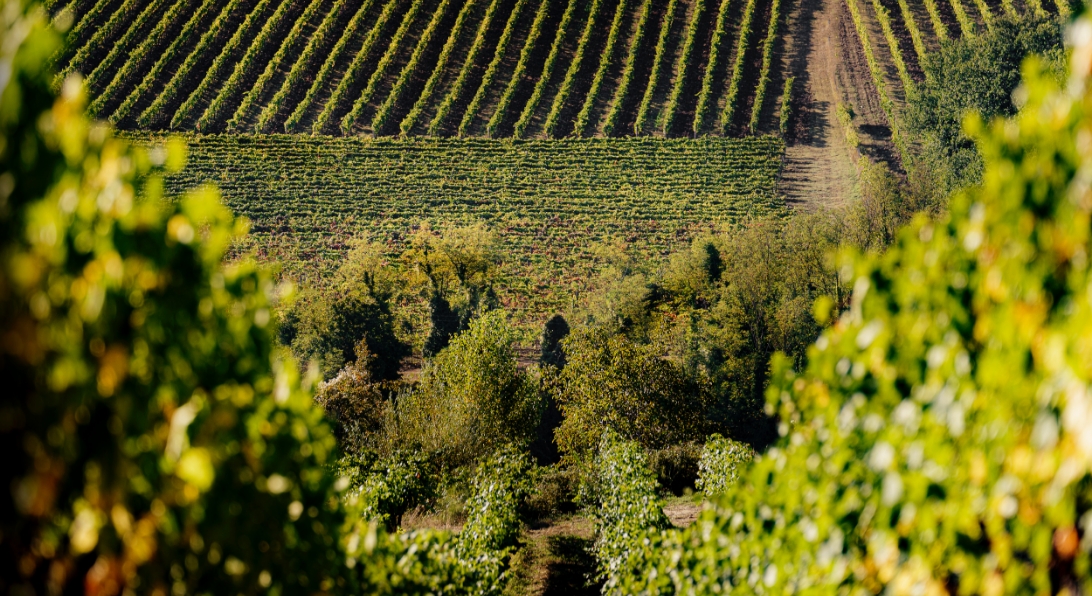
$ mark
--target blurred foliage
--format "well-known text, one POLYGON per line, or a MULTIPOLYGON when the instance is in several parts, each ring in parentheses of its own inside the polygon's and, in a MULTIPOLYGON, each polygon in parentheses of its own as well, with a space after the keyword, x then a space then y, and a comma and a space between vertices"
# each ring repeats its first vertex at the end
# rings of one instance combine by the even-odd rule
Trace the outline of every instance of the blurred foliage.
POLYGON ((513 345, 517 336, 501 311, 492 311, 472 321, 468 329, 454 338, 449 346, 425 364, 420 381, 415 388, 398 398, 396 409, 396 441, 405 446, 423 449, 449 469, 479 461, 507 442, 527 446, 532 441, 542 410, 542 400, 535 382, 527 373, 518 369, 513 345))
POLYGON ((0 398, 0 447, 9 458, 0 475, 0 592, 115 594, 125 589, 151 593, 315 592, 346 588, 338 537, 343 515, 326 468, 334 459, 335 440, 290 360, 275 354, 271 308, 276 289, 269 276, 247 260, 221 265, 229 244, 245 230, 207 189, 168 202, 162 195, 162 171, 181 167, 185 150, 174 142, 145 151, 135 150, 83 117, 84 99, 78 79, 67 80, 58 99, 49 91, 47 66, 59 46, 42 7, 6 0, 0 9, 0 287, 0 374, 7 385, 0 398))
POLYGON ((738 481, 743 470, 755 456, 754 450, 745 444, 713 434, 704 445, 697 465, 698 469, 698 478, 696 487, 701 490, 708 496, 713 496, 723 493, 738 481))
POLYGON ((1002 594, 1092 594, 1092 282, 1088 258, 1092 244, 1092 148, 1092 23, 1082 17, 1073 28, 1072 78, 1063 90, 1037 59, 1026 62, 1020 95, 1027 101, 1016 117, 986 125, 978 118, 969 119, 968 135, 976 139, 985 165, 982 186, 953 196, 949 214, 934 220, 919 216, 885 254, 854 256, 852 307, 815 344, 803 373, 796 375, 785 357, 776 358, 768 406, 779 416, 781 440, 753 464, 739 481, 686 531, 665 534, 645 547, 651 563, 619 591, 627 593, 1002 594))

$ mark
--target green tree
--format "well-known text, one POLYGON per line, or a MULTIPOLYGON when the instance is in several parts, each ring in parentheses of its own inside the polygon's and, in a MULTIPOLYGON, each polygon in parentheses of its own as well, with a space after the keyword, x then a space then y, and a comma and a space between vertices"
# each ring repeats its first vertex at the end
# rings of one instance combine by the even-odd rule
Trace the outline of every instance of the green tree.
POLYGON ((223 265, 227 248, 246 228, 219 204, 215 191, 201 190, 174 201, 163 200, 161 172, 181 165, 184 150, 174 141, 144 153, 83 118, 84 99, 78 79, 67 80, 58 99, 50 92, 47 65, 59 46, 44 9, 36 4, 5 0, 0 8, 0 278, 0 372, 6 384, 0 395, 0 447, 9 458, 0 475, 0 590, 9 593, 118 593, 123 590, 153 593, 309 593, 347 588, 339 536, 343 515, 326 468, 333 460, 337 444, 290 360, 276 354, 271 319, 273 280, 248 260, 223 265))
POLYGON ((409 446, 418 446, 450 466, 461 466, 478 460, 507 443, 526 445, 531 441, 541 413, 541 400, 536 385, 528 374, 518 368, 514 348, 516 335, 501 311, 492 311, 471 322, 468 329, 454 338, 449 346, 425 365, 420 382, 414 390, 399 397, 397 405, 398 440, 409 446))
POLYGON ((556 384, 556 399, 565 416, 555 434, 560 451, 578 459, 594 451, 604 431, 610 429, 624 440, 636 442, 649 450, 703 437, 708 393, 702 385, 687 375, 679 364, 661 357, 653 347, 635 343, 621 335, 610 334, 600 328, 575 331, 564 343, 567 361, 556 384))
POLYGON ((1036 17, 1031 10, 1025 16, 997 18, 990 30, 945 44, 938 52, 932 54, 924 66, 928 76, 918 87, 918 93, 910 98, 906 116, 907 133, 921 141, 922 147, 915 159, 924 169, 918 174, 926 177, 914 188, 943 198, 955 190, 979 182, 982 172, 982 161, 973 141, 963 130, 963 118, 970 113, 978 113, 987 120, 1014 114, 1017 108, 1012 99, 1020 81, 1020 64, 1030 53, 1049 57, 1056 71, 1062 70, 1063 33, 1061 23, 1054 17, 1036 17))

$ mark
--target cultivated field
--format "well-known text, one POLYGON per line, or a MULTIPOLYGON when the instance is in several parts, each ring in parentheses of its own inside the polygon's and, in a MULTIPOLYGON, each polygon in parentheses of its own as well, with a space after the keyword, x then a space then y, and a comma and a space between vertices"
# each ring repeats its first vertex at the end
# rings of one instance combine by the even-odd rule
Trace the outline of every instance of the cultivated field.
POLYGON ((759 131, 760 116, 777 111, 783 77, 774 58, 783 20, 781 0, 293 0, 61 0, 53 3, 54 14, 73 23, 68 53, 58 57, 58 68, 84 73, 93 98, 92 113, 122 128, 187 131, 545 138, 645 135, 662 136, 736 136, 759 131))
MULTIPOLYGON (((501 300, 510 308, 539 315, 564 306, 586 285, 599 262, 596 245, 625 242, 637 256, 660 256, 680 247, 693 235, 754 218, 782 213, 784 208, 774 189, 784 145, 775 137, 740 139, 661 140, 641 139, 498 142, 454 139, 408 140, 282 136, 217 135, 188 137, 190 156, 184 172, 168 179, 168 191, 174 193, 209 181, 218 185, 232 210, 251 219, 253 226, 243 250, 255 252, 261 259, 282 262, 291 276, 315 275, 338 265, 351 238, 364 234, 388 244, 394 254, 414 227, 427 222, 436 227, 484 222, 495 234, 508 260, 501 265, 501 300)), ((154 138, 138 136, 139 142, 154 142, 154 138)))

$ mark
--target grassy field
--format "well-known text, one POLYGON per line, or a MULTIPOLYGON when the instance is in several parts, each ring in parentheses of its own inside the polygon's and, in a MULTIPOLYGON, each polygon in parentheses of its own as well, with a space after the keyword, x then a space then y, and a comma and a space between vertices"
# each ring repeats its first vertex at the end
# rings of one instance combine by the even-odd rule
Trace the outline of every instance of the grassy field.
MULTIPOLYGON (((437 228, 482 222, 495 232, 506 258, 501 267, 502 301, 512 309, 544 314, 564 306, 587 285, 597 264, 596 245, 623 242, 639 255, 660 256, 684 246, 695 234, 785 211, 775 189, 784 144, 777 138, 670 140, 633 139, 548 141, 428 140, 377 140, 360 137, 334 139, 291 136, 188 136, 190 156, 184 172, 167 180, 169 192, 179 192, 208 181, 219 186, 229 207, 252 221, 252 232, 243 251, 252 251, 263 260, 282 262, 290 276, 318 275, 337 265, 352 238, 361 235, 385 242, 395 254, 410 231, 426 221, 437 228)), ((155 143, 157 136, 133 136, 140 143, 155 143)))

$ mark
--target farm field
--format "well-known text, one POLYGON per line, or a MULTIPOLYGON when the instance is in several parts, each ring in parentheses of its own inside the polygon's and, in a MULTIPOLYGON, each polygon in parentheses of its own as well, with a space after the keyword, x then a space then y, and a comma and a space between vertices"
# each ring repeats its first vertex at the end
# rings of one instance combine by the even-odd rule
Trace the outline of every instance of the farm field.
POLYGON ((782 0, 290 0, 281 3, 267 0, 60 0, 50 5, 55 18, 71 21, 69 49, 55 58, 61 73, 82 72, 92 96, 91 114, 124 129, 252 133, 311 133, 328 135, 493 137, 497 138, 737 136, 777 131, 776 119, 763 116, 778 111, 783 74, 774 54, 784 30, 782 0))
MULTIPOLYGON (((185 171, 166 180, 171 194, 209 182, 218 185, 229 208, 252 221, 251 233, 239 249, 284 264, 286 273, 296 277, 316 276, 336 266, 352 238, 362 235, 388 244, 394 254, 413 228, 427 222, 436 228, 482 222, 497 235, 499 248, 510 257, 500 268, 501 301, 511 310, 543 316, 568 304, 587 284, 598 264, 596 245, 624 242, 638 255, 663 255, 683 247, 694 235, 785 211, 775 188, 784 144, 773 136, 742 139, 659 140, 643 139, 502 142, 452 139, 408 140, 282 136, 215 135, 187 137, 189 157, 185 171)), ((132 137, 139 143, 154 143, 158 137, 143 135, 132 137)))

